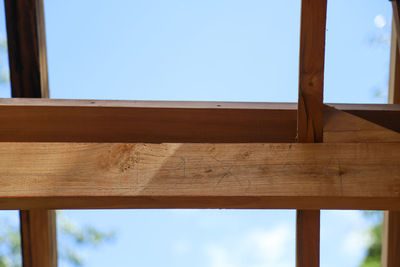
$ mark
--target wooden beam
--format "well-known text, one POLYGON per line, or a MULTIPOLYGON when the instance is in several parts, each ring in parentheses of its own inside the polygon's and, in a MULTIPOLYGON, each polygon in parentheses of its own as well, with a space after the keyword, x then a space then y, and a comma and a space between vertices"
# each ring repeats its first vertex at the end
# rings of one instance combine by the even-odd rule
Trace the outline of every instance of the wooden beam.
POLYGON ((324 132, 323 141, 326 143, 358 143, 383 142, 387 143, 400 142, 400 134, 396 132, 378 125, 346 112, 338 110, 331 106, 325 105, 324 108, 324 132))
POLYGON ((53 211, 39 209, 37 210, 21 211, 20 215, 21 221, 21 233, 23 253, 23 266, 39 266, 48 267, 57 266, 57 254, 56 249, 58 245, 53 243, 56 242, 56 224, 55 212, 53 211))
POLYGON ((22 105, 12 106, 8 105, 10 101, 17 103, 22 101, 2 100, 0 106, 0 120, 2 127, 0 134, 1 141, 96 142, 150 142, 154 143, 169 142, 262 142, 266 140, 270 142, 294 142, 296 133, 296 110, 294 105, 278 104, 255 105, 248 107, 239 103, 206 103, 184 102, 180 103, 168 102, 103 101, 62 101, 58 100, 23 101, 22 105))
MULTIPOLYGON (((296 134, 296 119, 297 105, 293 103, 237 103, 215 102, 167 102, 121 101, 73 100, 36 99, 0 99, 0 141, 19 142, 146 142, 154 143, 171 142, 219 143, 258 142, 294 142, 296 134)), ((400 105, 387 105, 332 104, 332 106, 368 119, 382 122, 392 128, 400 127, 400 105)))
POLYGON ((48 97, 47 61, 43 5, 43 0, 5 0, 5 10, 7 30, 8 52, 9 57, 10 73, 12 92, 12 97, 48 97))
MULTIPOLYGON (((297 138, 299 142, 322 142, 323 138, 323 91, 324 69, 325 43, 326 12, 327 6, 327 0, 302 0, 301 11, 300 46, 299 89, 298 109, 297 132, 297 138)), ((320 210, 297 210, 296 243, 296 267, 319 267, 320 210)))
POLYGON ((0 143, 0 209, 19 208, 166 208, 292 208, 311 209, 316 208, 367 209, 400 209, 400 143, 364 143, 276 144, 134 144, 106 143, 102 144, 88 143, 0 143))
MULTIPOLYGON (((399 253, 400 247, 400 212, 392 210, 390 211, 385 211, 384 214, 382 234, 382 254, 381 259, 382 263, 382 267, 394 267, 400 266, 400 257, 399 253)), ((391 48, 389 80, 389 95, 388 102, 392 104, 400 104, 400 73, 399 32, 400 28, 399 11, 399 1, 393 1, 393 18, 392 25, 391 48)))
MULTIPOLYGON (((393 16, 392 21, 395 27, 392 27, 392 31, 396 31, 396 36, 400 36, 400 1, 398 0, 389 0, 392 2, 393 16)), ((400 48, 399 46, 398 46, 397 47, 399 50, 400 48)))
POLYGON ((391 45, 390 61, 389 76, 389 86, 388 103, 393 104, 400 104, 400 79, 395 77, 400 77, 400 57, 398 40, 397 31, 397 27, 395 22, 395 18, 393 18, 392 26, 391 45))
POLYGON ((356 116, 397 132, 400 132, 400 114, 396 111, 400 106, 399 104, 372 104, 374 105, 368 104, 328 104, 328 105, 345 112, 350 113, 356 116))
MULTIPOLYGON (((49 98, 46 45, 43 0, 5 0, 5 8, 7 29, 8 51, 9 57, 12 97, 24 97, 49 98)), ((23 267, 53 267, 57 266, 56 217, 55 211, 41 210, 20 210, 21 241, 23 262, 23 267)), ((27 125, 22 124, 18 127, 26 127, 27 125)))
POLYGON ((299 85, 298 118, 298 142, 322 142, 323 108, 323 87, 324 65, 325 44, 326 10, 327 4, 326 0, 302 0, 301 15, 300 48, 300 62, 299 85))
POLYGON ((296 266, 317 266, 314 264, 319 264, 319 242, 320 220, 320 209, 316 210, 297 210, 296 216, 296 266), (305 241, 310 242, 305 244, 305 241), (318 263, 316 262, 318 259, 318 263))
POLYGON ((399 254, 400 248, 400 217, 400 211, 385 211, 385 214, 383 224, 383 232, 382 239, 383 237, 382 250, 382 267, 391 267, 400 266, 400 258, 399 254))
MULTIPOLYGON (((365 120, 353 115, 325 105, 324 116, 324 142, 339 142, 343 143, 348 142, 352 143, 361 142, 372 142, 376 143, 391 142, 400 142, 400 134, 365 120)), ((382 244, 382 266, 385 267, 400 266, 400 258, 398 254, 400 247, 400 211, 385 211, 383 227, 382 244)))

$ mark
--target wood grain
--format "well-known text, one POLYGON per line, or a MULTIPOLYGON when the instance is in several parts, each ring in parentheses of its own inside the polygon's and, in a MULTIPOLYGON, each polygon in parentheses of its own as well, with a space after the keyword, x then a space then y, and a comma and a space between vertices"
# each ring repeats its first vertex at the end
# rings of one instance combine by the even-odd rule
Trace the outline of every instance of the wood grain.
POLYGON ((382 260, 382 267, 391 267, 400 266, 400 258, 399 254, 400 248, 400 211, 396 211, 390 210, 392 211, 385 211, 383 226, 382 260))
MULTIPOLYGON (((373 142, 377 143, 390 142, 400 142, 400 134, 348 113, 341 111, 329 106, 325 106, 324 113, 324 142, 349 142, 353 143, 360 142, 373 142)), ((383 227, 382 246, 382 266, 386 267, 399 266, 400 264, 400 258, 398 252, 400 249, 400 212, 396 211, 385 211, 383 227)))
POLYGON ((398 40, 397 31, 397 26, 394 18, 392 24, 391 47, 390 58, 389 81, 389 86, 388 103, 393 104, 400 104, 400 79, 396 77, 400 77, 400 57, 398 40))
MULTIPOLYGON (((391 0, 392 4, 393 13, 393 17, 392 19, 395 27, 392 27, 392 31, 396 31, 396 35, 399 36, 400 36, 400 1, 398 0, 391 0)), ((400 52, 400 48, 398 45, 397 47, 400 52)))
MULTIPOLYGON (((12 97, 49 98, 46 44, 43 0, 5 0, 5 8, 7 28, 7 35, 12 97)), ((23 264, 24 267, 57 267, 57 249, 56 234, 55 211, 41 210, 25 210, 20 212, 21 237, 23 264)), ((22 122, 15 122, 20 123, 17 127, 30 127, 22 122)))
MULTIPOLYGON (((294 142, 296 134, 296 119, 297 105, 293 103, 237 103, 215 102, 176 102, 128 101, 74 100, 39 99, 0 99, 0 141, 23 142, 123 142, 131 143, 138 142, 160 143, 165 142, 195 142, 221 143, 256 142, 294 142)), ((385 124, 400 129, 400 105, 387 105, 329 104, 334 107, 374 121, 381 121, 385 124)))
POLYGON ((319 253, 320 219, 320 210, 298 210, 296 214, 296 239, 301 241, 297 241, 296 254, 296 266, 314 266, 319 263, 319 253), (310 243, 302 244, 306 241, 310 243), (300 244, 304 247, 299 247, 300 244), (318 263, 316 262, 318 259, 318 263), (312 249, 317 248, 319 249, 312 249))
MULTIPOLYGON (((400 266, 400 257, 399 253, 400 249, 400 211, 389 210, 384 212, 382 235, 382 254, 381 259, 382 263, 382 267, 395 267, 400 266)), ((400 26, 399 21, 399 3, 394 1, 393 4, 393 18, 392 27, 391 50, 390 62, 389 81, 389 95, 388 102, 398 104, 400 103, 400 64, 399 43, 398 39, 400 26)))
POLYGON ((324 54, 325 56, 325 33, 327 0, 302 0, 301 13, 300 48, 299 86, 298 117, 298 138, 299 142, 322 142, 323 108, 324 54))
POLYGON ((400 142, 400 134, 396 132, 378 125, 354 115, 343 111, 338 110, 325 104, 324 109, 324 132, 323 141, 331 143, 363 143, 377 142, 381 143, 400 142))
POLYGON ((49 96, 47 72, 47 67, 46 44, 44 23, 43 0, 5 0, 5 9, 7 32, 8 49, 12 95, 14 97, 43 97, 47 98, 49 96))
POLYGON ((20 208, 113 208, 117 207, 144 208, 267 208, 332 208, 363 209, 367 208, 398 209, 400 205, 400 144, 392 143, 374 144, 227 144, 123 144, 51 143, 0 143, 0 205, 1 209, 16 208, 17 203, 24 203, 20 208), (104 200, 96 203, 91 198, 104 200), (69 199, 64 203, 59 201, 69 199))
MULTIPOLYGON (((324 73, 325 39, 326 15, 327 4, 327 0, 302 0, 301 11, 300 44, 299 83, 298 113, 297 128, 297 138, 299 142, 304 142, 308 143, 317 142, 322 142, 323 138, 323 89, 324 73)), ((319 258, 320 214, 319 210, 297 210, 296 245, 296 267, 315 267, 319 266, 319 258)))
POLYGON ((187 105, 179 106, 169 102, 164 102, 162 106, 149 102, 138 104, 133 101, 113 101, 76 101, 76 106, 61 105, 59 101, 47 100, 56 105, 30 105, 25 101, 25 105, 0 105, 0 120, 2 129, 0 136, 0 141, 95 142, 149 142, 153 143, 170 142, 222 142, 226 143, 239 142, 294 142, 296 133, 296 113, 294 104, 288 108, 283 104, 268 104, 263 108, 242 107, 238 104, 227 104, 221 103, 207 104, 203 107, 187 105))
POLYGON ((37 210, 22 210, 20 213, 20 219, 21 223, 20 225, 23 253, 23 266, 31 266, 50 267, 57 266, 57 253, 56 249, 58 245, 53 242, 56 242, 56 221, 55 212, 53 211, 39 209, 37 210))

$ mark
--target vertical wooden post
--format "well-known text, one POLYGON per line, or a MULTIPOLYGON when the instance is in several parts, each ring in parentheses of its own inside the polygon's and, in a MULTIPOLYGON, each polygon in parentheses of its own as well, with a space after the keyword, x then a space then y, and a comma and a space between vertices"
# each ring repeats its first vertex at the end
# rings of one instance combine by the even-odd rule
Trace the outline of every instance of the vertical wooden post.
MULTIPOLYGON (((49 97, 46 50, 43 0, 5 0, 8 48, 9 57, 12 97, 24 97, 45 98, 49 97)), ((24 267, 57 267, 57 259, 56 228, 55 211, 41 210, 30 210, 28 211, 20 211, 20 221, 22 254, 24 267)))
POLYGON ((28 211, 20 211, 21 239, 23 262, 23 267, 53 267, 57 266, 56 235, 56 215, 55 211, 43 210, 30 210, 28 211))
MULTIPOLYGON (((385 211, 384 214, 382 237, 382 255, 381 257, 382 267, 396 267, 400 266, 400 211, 385 211)), ((400 104, 400 71, 399 34, 400 27, 399 14, 399 1, 393 1, 393 17, 392 26, 391 49, 390 63, 389 80, 389 91, 388 104, 400 104)))
POLYGON ((392 26, 391 47, 389 75, 388 102, 390 104, 400 104, 400 59, 399 46, 398 39, 397 26, 393 17, 392 26))
MULTIPOLYGON (((326 16, 327 0, 302 0, 301 13, 300 48, 299 87, 298 112, 298 133, 297 137, 299 142, 323 142, 323 91, 324 69, 325 41, 326 16)), ((296 267, 315 267, 319 266, 319 249, 320 227, 320 210, 297 210, 296 240, 296 267)))
MULTIPOLYGON (((400 36, 400 0, 390 0, 392 3, 393 14, 392 21, 392 39, 393 37, 393 31, 395 31, 396 36, 400 36)), ((400 46, 396 46, 399 50, 400 52, 400 46)), ((393 41, 393 39, 391 40, 393 41)), ((393 44, 393 42, 391 43, 393 44)))
POLYGON ((5 9, 6 17, 7 35, 12 97, 49 98, 49 93, 48 84, 46 46, 44 18, 43 0, 5 0, 5 9))

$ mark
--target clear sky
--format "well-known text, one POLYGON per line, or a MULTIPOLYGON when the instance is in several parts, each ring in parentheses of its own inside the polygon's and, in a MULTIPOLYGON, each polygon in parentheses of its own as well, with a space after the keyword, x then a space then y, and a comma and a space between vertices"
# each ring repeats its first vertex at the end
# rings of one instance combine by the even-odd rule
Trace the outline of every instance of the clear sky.
MULTIPOLYGON (((93 0, 77 1, 45 0, 50 90, 51 98, 102 99, 254 101, 297 102, 300 1, 230 0, 146 0, 117 1, 93 0)), ((125 210, 121 211, 69 211, 64 213, 77 223, 90 224, 105 230, 116 230, 117 239, 97 250, 77 248, 85 254, 87 267, 118 266, 164 266, 246 267, 277 266, 294 266, 295 240, 295 211, 191 210, 125 210)), ((325 75, 325 102, 386 103, 388 81, 391 8, 389 1, 331 0, 328 4, 328 12, 325 75)), ((367 241, 366 232, 370 223, 357 211, 323 211, 321 221, 321 267, 357 266, 364 254, 367 241)), ((0 3, 0 35, 5 36, 3 1, 0 3)), ((9 97, 9 85, 1 85, 0 96, 9 97)), ((1 212, 0 216, 7 216, 15 220, 17 212, 1 212)))

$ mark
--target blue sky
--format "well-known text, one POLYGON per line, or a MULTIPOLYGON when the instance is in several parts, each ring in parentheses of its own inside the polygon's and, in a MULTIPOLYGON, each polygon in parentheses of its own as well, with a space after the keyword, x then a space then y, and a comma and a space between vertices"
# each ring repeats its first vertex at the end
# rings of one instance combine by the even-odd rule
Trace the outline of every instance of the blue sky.
MULTIPOLYGON (((50 90, 51 98, 90 99, 190 100, 297 102, 300 1, 188 0, 77 1, 45 0, 50 90)), ((65 215, 80 224, 90 224, 105 230, 116 230, 118 238, 96 250, 76 248, 86 255, 87 267, 116 266, 194 266, 217 267, 294 266, 295 240, 295 211, 191 210, 120 210, 114 211, 66 211, 65 215)), ((388 83, 391 7, 389 1, 333 0, 328 2, 328 10, 325 75, 325 102, 360 103, 385 103, 388 83)), ((368 239, 365 234, 370 224, 359 211, 322 211, 321 226, 321 267, 356 266, 364 254, 368 239)), ((0 216, 16 221, 16 212, 1 212, 0 216)), ((1 85, 0 96, 9 97, 9 85, 1 85)), ((4 23, 0 23, 0 35, 5 36, 4 23)), ((3 4, 1 0, 0 19, 4 21, 3 4)))

